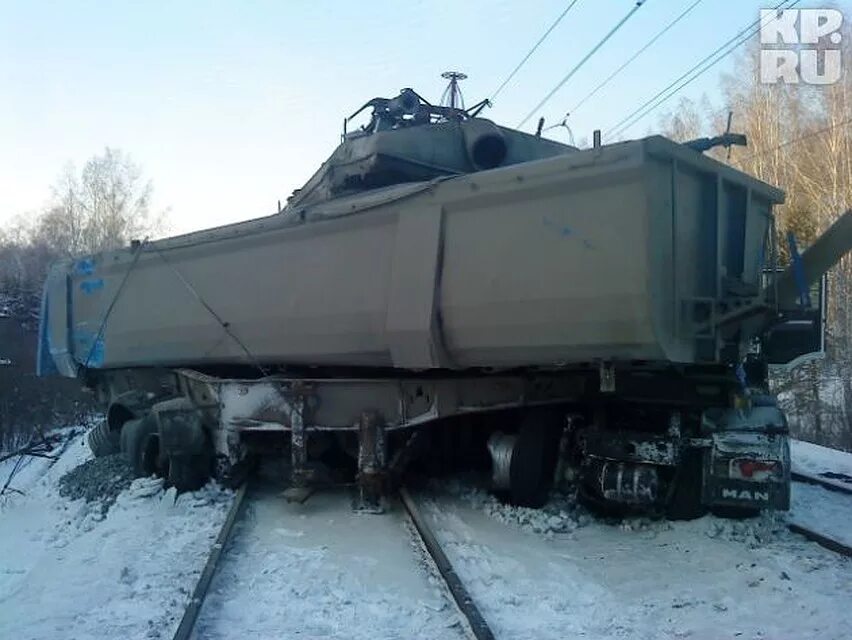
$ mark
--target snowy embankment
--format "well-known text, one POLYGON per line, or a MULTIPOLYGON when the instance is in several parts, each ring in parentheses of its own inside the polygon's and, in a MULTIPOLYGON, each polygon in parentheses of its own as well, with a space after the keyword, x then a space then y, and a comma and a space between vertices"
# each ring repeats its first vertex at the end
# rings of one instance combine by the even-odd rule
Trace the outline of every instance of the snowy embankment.
POLYGON ((791 442, 791 454, 793 471, 805 474, 816 475, 827 473, 844 474, 852 477, 852 453, 845 452, 794 439, 791 442))
POLYGON ((852 495, 841 494, 818 486, 794 482, 792 487, 791 510, 788 518, 789 522, 798 524, 839 542, 852 546, 852 495))
MULTIPOLYGON (((838 538, 852 527, 852 496, 794 484, 792 513, 736 522, 709 516, 689 523, 635 519, 613 524, 595 518, 568 496, 557 496, 542 510, 511 508, 468 481, 440 483, 423 509, 497 637, 536 638, 851 638, 852 563, 786 530, 787 519, 818 524, 823 532, 838 538)), ((0 497, 0 638, 35 639, 69 638, 88 639, 168 638, 174 630, 233 496, 211 484, 201 491, 177 497, 154 479, 130 480, 117 462, 92 461, 83 437, 76 436, 55 466, 43 459, 29 459, 11 485, 20 492, 0 497), (73 499, 69 494, 114 496, 115 501, 73 499)), ((287 504, 274 490, 253 495, 229 545, 198 622, 199 638, 335 637, 340 638, 459 638, 459 618, 398 511, 379 516, 355 514, 346 491, 322 491, 303 505, 287 504)), ((794 465, 814 472, 851 470, 852 455, 830 452, 808 457, 810 447, 795 443, 794 465)), ((14 460, 0 464, 0 481, 5 482, 14 460)))
POLYGON ((847 604, 852 598, 852 563, 788 531, 783 517, 767 515, 752 520, 732 521, 709 516, 690 522, 670 522, 635 519, 608 524, 592 517, 570 499, 553 501, 544 511, 509 507, 464 482, 448 495, 442 490, 431 497, 425 510, 445 550, 498 637, 562 638, 566 637, 651 639, 664 638, 803 638, 844 639, 852 637, 852 615, 847 604))
MULTIPOLYGON (((848 545, 852 545, 852 495, 837 492, 818 486, 795 482, 792 486, 792 502, 789 520, 848 545)), ((810 476, 817 476, 836 484, 852 488, 852 454, 801 441, 791 440, 791 454, 793 471, 810 476), (849 476, 848 480, 840 479, 840 475, 849 476), (822 474, 829 474, 829 478, 824 478, 822 474)))
MULTIPOLYGON (((172 490, 164 491, 161 480, 142 479, 129 482, 111 506, 101 501, 72 500, 61 495, 59 479, 91 458, 84 436, 77 436, 52 468, 46 459, 28 458, 10 485, 20 492, 4 495, 0 507, 0 638, 35 639, 61 638, 90 639, 168 638, 176 626, 194 582, 200 572, 233 495, 212 485, 198 492, 177 496, 172 490)), ((15 460, 0 464, 0 478, 4 484, 15 460)))

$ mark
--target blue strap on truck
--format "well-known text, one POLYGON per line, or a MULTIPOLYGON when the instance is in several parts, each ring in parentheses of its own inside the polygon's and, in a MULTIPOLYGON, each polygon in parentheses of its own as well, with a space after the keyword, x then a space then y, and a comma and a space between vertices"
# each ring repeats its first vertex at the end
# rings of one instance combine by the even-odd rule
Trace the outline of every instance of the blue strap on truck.
POLYGON ((787 235, 791 261, 796 284, 798 290, 800 307, 805 308, 811 308, 812 304, 810 294, 803 263, 798 249, 794 233, 791 230, 787 235))

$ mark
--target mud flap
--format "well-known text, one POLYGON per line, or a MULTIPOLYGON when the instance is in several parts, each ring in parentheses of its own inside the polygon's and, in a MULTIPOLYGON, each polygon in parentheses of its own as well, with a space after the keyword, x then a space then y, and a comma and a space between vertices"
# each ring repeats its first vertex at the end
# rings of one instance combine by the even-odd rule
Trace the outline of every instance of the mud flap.
POLYGON ((152 408, 152 412, 156 419, 161 440, 161 448, 170 457, 182 457, 209 454, 209 442, 204 428, 200 411, 196 409, 187 398, 176 398, 158 403, 152 408))
POLYGON ((201 412, 186 398, 177 398, 157 403, 152 409, 152 413, 156 420, 160 441, 160 450, 168 459, 168 481, 180 491, 195 490, 204 485, 210 477, 212 466, 212 452, 208 437, 203 424, 201 412))
POLYGON ((701 449, 690 449, 683 452, 681 460, 676 470, 671 489, 671 494, 666 509, 667 517, 674 520, 692 520, 702 516, 707 512, 707 507, 702 495, 706 482, 707 457, 701 449))

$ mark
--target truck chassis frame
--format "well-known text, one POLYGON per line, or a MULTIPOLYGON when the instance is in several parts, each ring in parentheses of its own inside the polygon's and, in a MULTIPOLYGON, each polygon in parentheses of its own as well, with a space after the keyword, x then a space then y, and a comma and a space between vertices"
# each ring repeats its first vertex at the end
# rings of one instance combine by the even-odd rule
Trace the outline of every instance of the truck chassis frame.
POLYGON ((408 465, 424 451, 425 432, 436 425, 480 415, 491 427, 487 447, 491 459, 493 487, 522 505, 541 502, 541 488, 569 477, 579 481, 581 495, 591 504, 644 509, 664 509, 674 502, 687 502, 692 516, 711 506, 742 509, 787 508, 789 503, 789 448, 783 414, 774 406, 751 406, 729 367, 656 367, 642 363, 597 363, 569 370, 393 376, 311 376, 223 377, 188 369, 132 369, 101 372, 90 383, 110 407, 104 429, 120 432, 129 419, 149 419, 151 428, 140 430, 152 443, 132 449, 149 452, 141 472, 168 474, 168 466, 206 456, 215 462, 215 476, 237 482, 255 455, 278 455, 290 466, 289 498, 303 501, 315 488, 333 480, 316 461, 317 441, 336 441, 355 463, 359 508, 380 512, 384 495, 393 489, 408 465), (761 470, 757 475, 739 473, 738 468, 761 470), (547 452, 559 449, 559 461, 547 452), (527 487, 518 494, 515 485, 527 487))

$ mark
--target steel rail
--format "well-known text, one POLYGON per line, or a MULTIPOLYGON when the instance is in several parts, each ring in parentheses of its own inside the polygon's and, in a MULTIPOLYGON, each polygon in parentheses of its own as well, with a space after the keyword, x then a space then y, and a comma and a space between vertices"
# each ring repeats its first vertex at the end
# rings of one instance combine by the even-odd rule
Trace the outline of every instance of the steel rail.
POLYGON ((791 477, 793 481, 820 486, 831 491, 848 494, 852 494, 852 484, 844 484, 843 482, 821 477, 816 475, 806 474, 796 472, 792 472, 791 477))
POLYGON ((846 557, 852 557, 852 546, 836 540, 796 523, 788 523, 787 526, 790 531, 801 535, 827 549, 846 557))
POLYGON ((208 556, 206 563, 193 591, 191 598, 184 612, 182 619, 173 636, 173 640, 188 640, 192 637, 193 629, 222 555, 242 508, 248 484, 247 481, 238 489, 221 528, 208 556))
MULTIPOLYGON (((792 522, 787 525, 789 530, 803 536, 825 548, 846 557, 852 557, 852 546, 834 539, 822 533, 815 531, 797 523, 792 522)), ((792 472, 790 477, 794 481, 819 486, 831 491, 846 494, 852 494, 852 485, 847 486, 837 481, 815 475, 792 472)))
POLYGON ((402 502, 412 521, 417 532, 439 571, 460 611, 465 617, 476 640, 494 640, 494 635, 443 550, 433 532, 423 517, 410 493, 403 487, 399 491, 402 502))

